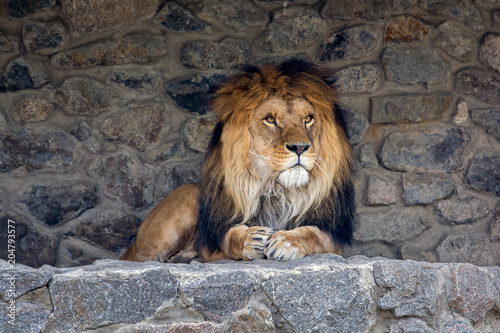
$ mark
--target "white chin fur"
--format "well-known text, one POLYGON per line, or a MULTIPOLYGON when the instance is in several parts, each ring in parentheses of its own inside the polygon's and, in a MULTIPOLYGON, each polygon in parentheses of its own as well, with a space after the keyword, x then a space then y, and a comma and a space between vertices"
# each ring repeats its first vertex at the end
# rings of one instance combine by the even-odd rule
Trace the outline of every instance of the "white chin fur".
POLYGON ((309 173, 304 167, 300 166, 295 166, 281 172, 278 178, 279 183, 284 187, 299 187, 303 186, 307 184, 309 180, 309 173))

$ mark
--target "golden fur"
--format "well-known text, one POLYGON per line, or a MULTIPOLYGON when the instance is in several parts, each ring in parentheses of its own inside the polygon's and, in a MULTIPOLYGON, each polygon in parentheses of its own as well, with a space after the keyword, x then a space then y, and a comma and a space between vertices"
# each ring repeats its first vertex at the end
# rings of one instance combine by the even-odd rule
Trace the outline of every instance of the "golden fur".
POLYGON ((319 252, 340 252, 343 245, 349 244, 352 237, 354 208, 351 178, 351 149, 345 134, 345 125, 335 106, 335 94, 330 81, 331 73, 309 63, 293 60, 279 65, 270 65, 259 68, 253 67, 225 82, 216 93, 212 104, 217 116, 217 124, 205 160, 200 184, 181 187, 166 198, 151 212, 139 229, 136 241, 121 258, 129 260, 165 260, 182 250, 196 249, 205 261, 227 258, 249 260, 261 258, 288 260, 319 252))

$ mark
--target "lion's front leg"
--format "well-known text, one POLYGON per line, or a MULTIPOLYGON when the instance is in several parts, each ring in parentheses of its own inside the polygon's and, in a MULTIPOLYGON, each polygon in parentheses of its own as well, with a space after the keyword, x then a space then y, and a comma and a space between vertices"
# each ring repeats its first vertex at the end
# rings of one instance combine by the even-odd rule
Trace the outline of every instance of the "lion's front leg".
POLYGON ((226 234, 222 246, 222 251, 226 257, 238 260, 252 260, 265 258, 263 253, 274 230, 270 228, 257 226, 252 227, 248 227, 244 225, 240 225, 230 229, 226 234))
POLYGON ((341 249, 334 244, 330 236, 315 226, 305 226, 290 230, 282 230, 275 233, 270 238, 263 254, 269 259, 283 261, 287 261, 303 257, 310 254, 317 253, 332 253, 341 254, 341 249))

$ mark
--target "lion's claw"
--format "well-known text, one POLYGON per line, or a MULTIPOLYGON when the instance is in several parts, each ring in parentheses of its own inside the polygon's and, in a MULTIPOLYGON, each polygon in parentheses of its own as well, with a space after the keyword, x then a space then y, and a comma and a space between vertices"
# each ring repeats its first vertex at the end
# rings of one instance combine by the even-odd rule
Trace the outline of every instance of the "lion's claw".
POLYGON ((280 231, 272 235, 272 236, 269 240, 267 245, 263 253, 269 259, 281 261, 289 261, 295 259, 300 258, 304 256, 302 249, 299 245, 290 240, 286 236, 286 231, 280 231))
POLYGON ((261 259, 265 257, 263 253, 270 237, 271 237, 275 230, 265 227, 250 227, 247 234, 243 247, 242 255, 248 260, 261 259))

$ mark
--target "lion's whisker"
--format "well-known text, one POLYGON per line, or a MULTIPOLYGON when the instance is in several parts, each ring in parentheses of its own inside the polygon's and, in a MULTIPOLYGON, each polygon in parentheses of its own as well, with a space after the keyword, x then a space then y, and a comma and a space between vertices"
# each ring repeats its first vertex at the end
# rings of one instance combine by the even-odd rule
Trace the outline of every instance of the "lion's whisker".
POLYGON ((249 150, 249 154, 250 153, 254 155, 263 159, 271 161, 272 160, 268 157, 261 155, 249 150))

